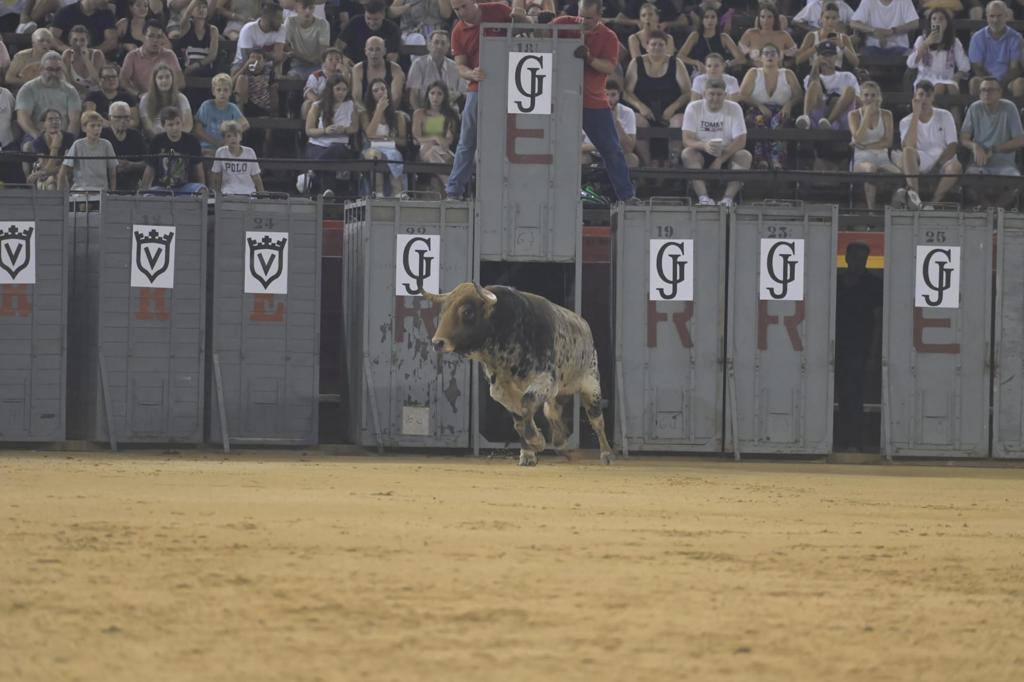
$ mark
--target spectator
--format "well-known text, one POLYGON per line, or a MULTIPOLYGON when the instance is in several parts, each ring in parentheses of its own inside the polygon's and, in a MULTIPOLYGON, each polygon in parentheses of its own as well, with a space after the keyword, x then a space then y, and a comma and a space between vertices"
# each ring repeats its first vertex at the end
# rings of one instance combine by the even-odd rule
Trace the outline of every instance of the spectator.
POLYGON ((33 31, 31 38, 31 47, 18 51, 12 59, 6 74, 6 83, 12 86, 19 86, 39 76, 41 71, 41 61, 43 56, 51 51, 54 43, 52 34, 48 28, 40 28, 33 31))
POLYGON ((861 0, 850 23, 851 28, 866 34, 866 41, 861 53, 865 55, 875 55, 891 53, 906 54, 909 48, 908 34, 919 26, 919 18, 912 0, 861 0))
POLYGON ((847 34, 854 12, 853 8, 843 0, 809 0, 804 8, 793 18, 793 22, 796 27, 804 31, 809 32, 825 28, 824 13, 830 4, 835 6, 836 20, 832 29, 847 34))
POLYGON ((160 122, 160 112, 169 107, 173 107, 177 110, 182 132, 191 133, 193 128, 193 117, 189 101, 177 88, 171 68, 161 63, 152 71, 150 89, 140 98, 139 105, 140 117, 143 131, 147 137, 151 138, 164 132, 160 122))
POLYGON ((314 0, 299 0, 296 6, 296 15, 287 19, 284 26, 286 45, 291 58, 289 77, 298 78, 306 78, 315 70, 320 63, 323 52, 330 44, 330 27, 325 19, 314 16, 314 0))
MULTIPOLYGON (((716 79, 708 81, 705 86, 704 99, 692 102, 686 107, 682 127, 684 147, 681 158, 686 169, 701 169, 720 170, 728 163, 731 169, 750 169, 753 156, 745 149, 747 132, 742 109, 736 102, 726 100, 724 82, 716 79)), ((691 184, 698 197, 698 205, 711 205, 715 203, 710 197, 704 180, 692 179, 691 184)), ((730 180, 719 205, 732 206, 743 183, 730 180)))
POLYGON ((74 181, 70 186, 71 191, 92 191, 117 190, 117 185, 115 152, 110 142, 102 138, 103 120, 97 112, 83 112, 80 123, 85 137, 74 141, 67 152, 58 176, 58 189, 68 189, 70 174, 74 181))
MULTIPOLYGON (((803 92, 795 73, 788 69, 780 68, 781 57, 778 47, 767 43, 761 48, 760 57, 763 67, 753 67, 746 72, 737 100, 747 105, 747 125, 755 128, 774 130, 791 124, 793 107, 798 107, 803 99, 803 92)), ((765 169, 782 170, 786 167, 786 142, 779 140, 758 140, 754 146, 753 158, 754 168, 761 170, 765 169)))
POLYGON ((6 88, 0 86, 0 151, 17 151, 17 146, 15 143, 17 139, 15 126, 16 120, 14 95, 6 88))
POLYGON ((211 170, 211 188, 226 195, 247 195, 264 191, 260 168, 253 148, 241 145, 243 130, 238 121, 225 120, 219 130, 225 144, 216 150, 211 170))
MULTIPOLYGON (((635 59, 647 53, 647 43, 652 32, 662 32, 659 12, 656 5, 646 2, 639 9, 639 30, 629 36, 627 45, 629 53, 631 59, 635 59)), ((664 33, 667 37, 668 53, 675 53, 676 49, 673 37, 669 33, 664 33)))
POLYGON ((145 141, 139 131, 130 127, 133 118, 132 109, 126 101, 116 101, 110 104, 109 111, 110 127, 104 130, 102 134, 103 138, 110 142, 117 158, 116 170, 117 186, 123 189, 134 189, 138 187, 147 163, 141 159, 147 150, 145 141))
POLYGON ((128 16, 118 19, 115 26, 117 31, 121 54, 126 55, 132 50, 142 46, 144 42, 147 23, 151 20, 157 20, 157 16, 152 13, 149 0, 131 0, 129 7, 129 12, 128 16))
POLYGON ((816 121, 819 128, 842 130, 848 127, 847 115, 850 109, 854 108, 860 96, 860 87, 856 77, 850 71, 837 71, 836 66, 838 51, 836 44, 830 41, 824 41, 817 46, 810 74, 804 78, 805 93, 804 106, 804 114, 797 119, 797 127, 808 129, 816 121))
POLYGON ((156 135, 150 142, 147 166, 144 172, 141 187, 145 189, 156 187, 169 190, 173 193, 194 193, 202 189, 205 182, 205 174, 202 162, 199 141, 191 134, 182 130, 183 119, 181 113, 175 107, 166 107, 159 113, 159 123, 164 132, 156 135))
POLYGON ((691 31, 691 25, 690 14, 693 7, 688 0, 654 0, 653 4, 657 7, 660 19, 659 29, 671 36, 675 45, 681 44, 680 38, 685 38, 691 31))
MULTIPOLYGON (((681 112, 689 101, 690 81, 684 64, 668 51, 668 36, 661 31, 651 32, 647 46, 647 53, 631 61, 625 73, 625 99, 638 112, 637 123, 638 127, 679 127, 682 119, 681 112)), ((652 160, 651 144, 642 140, 637 147, 637 152, 645 164, 650 164, 652 160)), ((674 153, 670 158, 676 158, 674 153)))
POLYGON ((399 147, 404 146, 408 136, 407 122, 404 114, 397 109, 390 98, 390 90, 385 80, 377 78, 371 81, 369 87, 370 98, 365 109, 362 113, 362 126, 369 145, 363 152, 363 158, 370 160, 387 160, 388 174, 374 173, 374 190, 377 195, 392 196, 404 192, 406 179, 404 168, 404 158, 399 147))
POLYGON ((387 14, 390 19, 397 20, 402 40, 405 45, 426 45, 434 31, 446 28, 452 15, 450 0, 395 0, 387 9, 387 14))
POLYGON ((385 4, 380 0, 371 0, 366 3, 364 14, 352 18, 341 32, 339 39, 343 44, 342 51, 350 66, 362 59, 367 40, 372 37, 379 37, 385 41, 387 61, 397 62, 401 40, 401 33, 397 24, 385 18, 385 4))
POLYGON ((261 6, 261 0, 221 0, 218 4, 218 14, 225 18, 224 35, 228 41, 237 41, 240 36, 240 31, 242 27, 260 17, 261 6))
POLYGON ((349 77, 344 73, 342 52, 338 48, 328 47, 323 54, 321 68, 311 73, 307 79, 303 92, 304 99, 301 110, 301 114, 304 120, 310 106, 320 98, 328 81, 337 76, 346 76, 346 89, 349 77))
MULTIPOLYGON (((442 81, 436 81, 428 87, 425 107, 417 108, 413 115, 412 124, 412 136, 419 148, 419 159, 424 162, 450 164, 454 158, 454 146, 459 125, 459 117, 452 105, 446 84, 442 81)), ((447 174, 431 176, 431 184, 442 191, 449 178, 447 174)))
POLYGON ((286 38, 282 26, 282 11, 279 5, 264 1, 261 10, 260 18, 245 25, 240 31, 232 71, 236 76, 244 64, 252 64, 247 60, 253 52, 263 53, 265 61, 264 68, 273 70, 277 77, 281 75, 283 67, 285 42, 286 38))
POLYGON ((211 155, 220 147, 227 143, 219 134, 225 122, 231 121, 236 123, 239 131, 244 134, 251 126, 238 106, 230 101, 232 90, 232 81, 230 76, 222 73, 214 76, 211 82, 212 99, 208 99, 201 104, 196 114, 193 133, 199 138, 204 155, 211 155))
MULTIPOLYGON (((879 85, 871 80, 861 85, 863 105, 859 108, 852 110, 848 115, 848 125, 851 132, 851 146, 853 147, 852 170, 859 173, 900 172, 892 162, 889 153, 893 140, 894 125, 892 112, 882 108, 882 94, 879 85)), ((865 197, 867 208, 874 211, 877 188, 874 183, 865 182, 865 197)))
POLYGON ((22 86, 17 93, 16 102, 17 122, 26 137, 23 141, 23 148, 30 145, 41 133, 44 117, 47 111, 56 111, 60 117, 59 125, 68 120, 70 133, 77 133, 81 111, 81 101, 77 91, 64 80, 64 71, 60 56, 52 50, 42 57, 42 74, 22 86))
POLYGON ((4 82, 4 76, 11 63, 10 55, 8 50, 2 39, 2 35, 0 35, 0 82, 4 82))
POLYGON ((168 40, 172 43, 182 36, 183 13, 189 4, 191 0, 165 0, 165 30, 168 40))
POLYGON ((720 54, 725 60, 724 65, 727 69, 732 63, 741 63, 744 59, 743 54, 730 36, 721 29, 718 10, 711 6, 705 6, 702 12, 701 29, 690 33, 677 55, 684 63, 690 66, 693 73, 699 72, 704 74, 705 60, 709 54, 720 54))
POLYGON ((513 18, 513 10, 503 2, 478 3, 474 0, 451 0, 453 10, 459 19, 452 32, 452 47, 460 78, 468 82, 466 101, 462 113, 461 128, 452 171, 446 189, 447 198, 459 199, 465 195, 472 176, 477 139, 477 93, 480 81, 485 80, 486 74, 479 66, 479 50, 480 24, 486 22, 509 23, 513 18))
POLYGON ((71 47, 63 52, 62 59, 67 79, 82 95, 99 86, 99 76, 100 70, 107 62, 101 50, 89 48, 89 34, 84 26, 77 25, 70 30, 68 41, 71 47))
POLYGON ((42 128, 39 134, 32 142, 28 150, 40 157, 36 161, 26 179, 28 183, 33 185, 40 189, 53 190, 57 189, 59 174, 63 157, 65 153, 75 141, 75 134, 63 131, 64 116, 58 109, 48 109, 43 113, 42 128))
MULTIPOLYGON (((613 114, 616 131, 628 168, 639 168, 639 156, 635 153, 636 145, 636 114, 631 108, 621 103, 622 95, 622 88, 617 81, 610 79, 606 82, 605 92, 613 114)), ((584 131, 582 142, 582 163, 585 165, 600 162, 601 158, 595 144, 584 131)))
MULTIPOLYGON (((351 90, 348 82, 343 76, 335 75, 329 77, 322 91, 321 97, 311 105, 306 116, 305 130, 309 139, 306 148, 306 157, 310 159, 327 160, 344 160, 355 159, 359 157, 354 144, 355 136, 360 131, 360 116, 351 97, 351 90)), ((324 183, 314 181, 313 186, 314 191, 319 191, 324 183)), ((313 179, 319 178, 322 174, 313 173, 313 179)))
POLYGON ((173 43, 185 76, 210 76, 213 72, 213 65, 218 56, 220 41, 219 31, 217 27, 209 23, 209 6, 207 0, 192 0, 183 13, 181 19, 181 36, 173 43))
POLYGON ((163 28, 156 20, 150 20, 146 26, 145 37, 142 46, 131 51, 125 57, 120 75, 122 87, 136 97, 140 97, 150 86, 155 67, 162 64, 168 66, 173 73, 176 86, 180 89, 184 84, 184 78, 177 58, 173 51, 164 47, 167 39, 163 28))
POLYGON ((113 59, 118 48, 118 38, 114 13, 107 6, 107 0, 79 0, 60 8, 54 17, 51 26, 55 46, 63 51, 71 46, 68 37, 74 26, 82 25, 87 29, 89 36, 88 44, 96 45, 101 52, 113 59))
POLYGON ((944 9, 932 9, 925 16, 926 25, 930 27, 929 32, 917 38, 907 61, 907 67, 918 70, 914 85, 924 80, 933 84, 936 95, 959 94, 959 81, 968 77, 971 66, 962 44, 955 34, 951 15, 944 9))
POLYGON ((130 93, 119 86, 118 69, 115 64, 107 64, 99 70, 99 88, 88 93, 83 101, 83 111, 96 111, 103 120, 105 126, 111 126, 108 117, 110 105, 116 101, 123 101, 129 105, 131 118, 130 127, 137 128, 140 123, 138 109, 138 100, 130 93))
POLYGON ((725 73, 725 60, 723 56, 717 53, 709 53, 705 59, 704 67, 701 73, 694 77, 691 89, 691 102, 703 98, 705 84, 708 80, 715 79, 723 80, 725 84, 727 99, 735 100, 740 91, 740 85, 735 77, 725 73))
POLYGON ((987 26, 974 33, 971 37, 968 54, 975 76, 970 82, 970 94, 978 97, 981 81, 988 76, 997 78, 1002 89, 1007 90, 1015 97, 1024 96, 1024 78, 1020 77, 1021 72, 1022 38, 1021 34, 1007 25, 1008 11, 1005 3, 1000 0, 994 0, 985 7, 987 26))
POLYGON ((427 106, 427 90, 433 82, 439 81, 444 82, 453 102, 466 92, 467 82, 459 77, 456 62, 447 56, 450 48, 449 32, 440 29, 432 34, 428 43, 428 54, 419 56, 412 61, 406 84, 410 105, 414 110, 427 106))
POLYGON ((742 54, 746 55, 754 66, 762 66, 760 58, 760 51, 766 45, 771 44, 776 46, 781 52, 783 58, 793 58, 797 52, 797 47, 792 37, 778 25, 778 12, 774 4, 767 2, 763 2, 760 7, 756 26, 744 32, 740 39, 738 47, 742 54))
POLYGON ((390 100, 397 106, 401 102, 404 89, 405 76, 400 66, 396 63, 385 59, 385 44, 382 38, 372 37, 367 40, 365 48, 366 60, 353 66, 352 77, 353 97, 358 105, 369 108, 372 103, 368 86, 373 80, 382 79, 388 87, 390 100))
POLYGON ((915 85, 911 114, 901 120, 899 126, 902 143, 902 151, 893 153, 893 158, 906 176, 907 190, 898 190, 894 198, 894 205, 902 207, 908 204, 916 209, 921 206, 918 174, 940 173, 944 176, 938 182, 932 198, 933 203, 941 202, 949 191, 954 188, 963 169, 957 157, 958 144, 956 124, 951 112, 933 106, 935 91, 930 81, 918 81, 915 85))
MULTIPOLYGON (((996 78, 991 76, 983 79, 980 85, 980 100, 971 104, 966 113, 960 135, 960 142, 972 152, 972 161, 965 172, 969 174, 1020 177, 1020 172, 1015 162, 1016 151, 1024 145, 1024 131, 1018 109, 1011 101, 1002 99, 1002 86, 996 78)), ((983 203, 1009 207, 1016 201, 1017 187, 1009 188, 999 187, 993 190, 983 190, 979 192, 983 203)))
POLYGON ((273 72, 270 63, 266 61, 262 52, 253 51, 248 54, 247 60, 234 77, 234 84, 237 102, 241 107, 244 114, 251 117, 272 116, 278 99, 278 85, 271 78, 273 72))
POLYGON ((35 31, 39 23, 43 23, 46 17, 54 13, 60 6, 59 0, 11 0, 0 4, 0 32, 5 33, 15 32, 20 35, 35 31))
POLYGON ((828 2, 821 13, 821 27, 806 34, 796 57, 796 63, 801 64, 811 59, 816 52, 817 45, 827 40, 836 43, 838 50, 836 64, 837 68, 841 68, 845 59, 852 67, 856 67, 860 60, 855 50, 852 38, 846 32, 845 27, 839 22, 840 13, 835 3, 828 2))

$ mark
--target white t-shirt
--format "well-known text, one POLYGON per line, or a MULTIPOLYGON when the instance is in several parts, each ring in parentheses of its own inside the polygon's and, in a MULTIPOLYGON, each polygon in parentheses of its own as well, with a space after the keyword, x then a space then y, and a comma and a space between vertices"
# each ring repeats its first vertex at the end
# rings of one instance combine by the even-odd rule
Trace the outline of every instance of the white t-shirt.
MULTIPOLYGON (((858 21, 874 28, 892 28, 913 22, 916 24, 919 20, 919 16, 911 0, 894 0, 888 5, 882 4, 881 0, 862 0, 853 15, 852 21, 858 21)), ((907 33, 897 35, 886 38, 884 47, 879 39, 873 36, 868 36, 866 40, 866 46, 893 48, 900 47, 909 48, 909 42, 907 33)))
MULTIPOLYGON (((616 116, 625 133, 629 135, 636 135, 636 112, 632 109, 620 103, 616 107, 616 116)), ((593 144, 584 131, 582 140, 582 144, 589 145, 593 144)))
POLYGON ((223 146, 217 149, 211 169, 212 173, 220 173, 222 178, 221 189, 221 194, 248 195, 256 191, 252 176, 261 174, 260 168, 253 149, 246 146, 241 146, 241 154, 236 157, 230 153, 228 146, 223 146))
POLYGON ((14 133, 12 125, 15 118, 15 99, 11 92, 6 88, 0 87, 0 147, 5 147, 9 144, 14 141, 14 133))
POLYGON ((747 130, 742 109, 736 102, 729 100, 724 101, 721 109, 716 112, 709 111, 706 101, 702 99, 694 101, 687 105, 683 119, 682 130, 694 133, 701 141, 705 141, 716 138, 721 138, 725 146, 741 135, 745 135, 747 130))
POLYGON ((267 33, 261 30, 258 19, 244 25, 239 32, 237 43, 236 54, 234 59, 235 63, 242 62, 245 58, 243 50, 247 49, 268 52, 267 48, 279 43, 283 45, 286 41, 285 32, 283 26, 278 31, 267 33))
MULTIPOLYGON (((733 76, 728 74, 724 74, 719 77, 723 80, 726 86, 726 95, 738 94, 740 90, 739 81, 733 76)), ((691 91, 699 96, 703 96, 704 86, 708 79, 707 74, 699 74, 693 80, 691 86, 691 91)))
POLYGON ((907 61, 908 68, 917 69, 915 84, 923 80, 927 80, 934 84, 942 84, 955 85, 954 75, 957 70, 968 74, 971 70, 970 62, 960 40, 955 38, 951 50, 928 50, 923 59, 918 60, 917 51, 924 40, 924 36, 919 36, 916 40, 907 61))
MULTIPOLYGON (((818 74, 824 87, 826 94, 837 94, 841 95, 843 90, 847 87, 852 87, 857 97, 861 97, 861 92, 859 84, 855 75, 851 72, 838 70, 831 75, 818 74)), ((806 75, 804 79, 803 84, 806 91, 810 83, 810 75, 806 75)))
MULTIPOLYGON (((951 144, 957 143, 958 139, 956 125, 953 117, 948 110, 933 107, 933 115, 927 123, 918 122, 916 149, 937 156, 951 144)), ((901 140, 905 138, 911 122, 912 114, 901 119, 899 126, 901 140)))
POLYGON ((851 6, 842 0, 809 0, 807 4, 793 19, 793 23, 805 23, 817 29, 821 28, 821 15, 825 4, 830 4, 833 2, 837 5, 839 12, 839 21, 843 24, 849 24, 853 17, 854 11, 851 6))

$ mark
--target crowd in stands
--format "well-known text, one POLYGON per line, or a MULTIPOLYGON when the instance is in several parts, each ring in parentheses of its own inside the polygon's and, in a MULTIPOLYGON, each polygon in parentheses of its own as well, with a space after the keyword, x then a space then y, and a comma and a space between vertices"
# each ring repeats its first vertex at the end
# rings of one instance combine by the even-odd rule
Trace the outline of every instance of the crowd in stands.
MULTIPOLYGON (((301 173, 293 192, 343 191, 399 195, 414 187, 404 162, 453 163, 469 84, 454 57, 451 35, 466 0, 9 0, 0 4, 0 165, 2 180, 78 190, 210 187, 229 194, 264 191, 259 159, 287 155, 281 137, 302 136, 289 152, 320 160, 373 159, 386 171, 375 174, 321 171, 301 173), (296 121, 275 136, 268 121, 296 121)), ((1001 0, 860 0, 855 6, 840 0, 753 1, 605 0, 601 17, 620 42, 618 62, 606 88, 628 167, 778 171, 806 168, 863 172, 863 204, 876 209, 883 191, 894 205, 916 207, 961 196, 960 175, 1019 176, 1018 151, 1024 144, 1020 105, 1024 96, 1024 41, 1012 24, 1014 10, 1001 0), (799 153, 801 134, 812 143, 799 153)), ((743 187, 738 174, 720 182, 695 180, 688 184, 699 204, 733 203, 743 187)), ((513 0, 532 21, 545 23, 579 11, 576 0, 513 0)), ((996 182, 984 191, 972 191, 969 203, 1010 206, 1018 201, 1015 186, 996 182)), ((594 143, 584 136, 581 157, 587 167, 602 163, 594 143)), ((418 179, 442 192, 447 178, 440 173, 418 179)))

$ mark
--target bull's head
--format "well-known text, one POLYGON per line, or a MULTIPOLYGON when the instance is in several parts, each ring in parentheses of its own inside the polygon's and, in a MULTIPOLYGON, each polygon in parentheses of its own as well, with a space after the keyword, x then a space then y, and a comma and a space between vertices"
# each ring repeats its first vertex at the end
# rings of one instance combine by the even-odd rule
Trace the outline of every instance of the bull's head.
POLYGON ((431 342, 438 351, 466 353, 479 349, 490 333, 491 325, 491 316, 498 301, 496 294, 473 282, 463 282, 447 293, 437 294, 423 292, 424 298, 442 306, 436 331, 431 342))

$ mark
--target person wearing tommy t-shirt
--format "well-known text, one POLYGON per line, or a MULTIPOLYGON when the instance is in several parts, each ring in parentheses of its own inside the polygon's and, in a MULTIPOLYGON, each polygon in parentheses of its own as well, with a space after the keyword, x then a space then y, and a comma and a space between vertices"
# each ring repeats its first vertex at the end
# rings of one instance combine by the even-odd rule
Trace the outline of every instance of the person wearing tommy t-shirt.
POLYGON ((564 16, 553 19, 552 24, 579 23, 585 43, 576 50, 575 55, 584 61, 583 80, 583 101, 582 124, 584 131, 600 155, 617 197, 620 201, 629 202, 635 198, 635 192, 605 90, 607 76, 614 73, 618 58, 619 43, 615 33, 601 22, 602 6, 601 0, 581 0, 578 17, 564 16))
MULTIPOLYGON (((703 99, 691 102, 685 110, 682 126, 683 145, 682 160, 687 169, 722 169, 728 163, 730 169, 750 169, 753 156, 746 149, 747 130, 742 109, 737 102, 726 100, 725 85, 722 80, 714 79, 706 82, 703 99)), ((700 206, 714 204, 703 180, 694 179, 691 184, 698 197, 700 206)), ((742 186, 742 182, 730 181, 719 205, 732 206, 736 195, 742 186)))
POLYGON ((466 100, 463 110, 459 140, 446 189, 447 198, 462 198, 466 193, 469 181, 473 174, 473 167, 477 141, 477 99, 479 83, 487 76, 479 66, 480 34, 480 24, 486 22, 507 23, 512 21, 514 12, 516 19, 525 18, 525 13, 520 7, 514 11, 504 2, 494 2, 477 4, 475 0, 451 0, 452 9, 459 19, 452 32, 452 50, 460 78, 469 82, 466 100))

